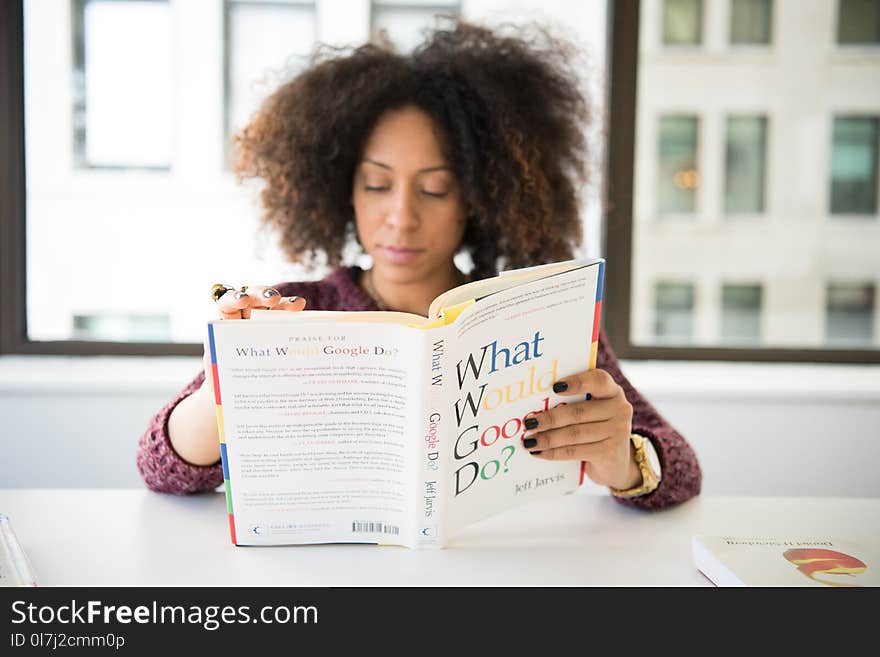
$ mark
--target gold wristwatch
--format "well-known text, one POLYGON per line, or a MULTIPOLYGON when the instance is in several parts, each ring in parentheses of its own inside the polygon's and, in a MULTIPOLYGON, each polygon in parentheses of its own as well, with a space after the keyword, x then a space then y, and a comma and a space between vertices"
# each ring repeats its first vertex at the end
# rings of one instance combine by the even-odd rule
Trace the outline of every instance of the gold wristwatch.
POLYGON ((656 489, 659 484, 661 474, 659 460, 650 440, 634 432, 630 437, 634 450, 635 459, 642 476, 641 483, 631 488, 622 490, 610 487, 611 492, 614 496, 626 498, 635 497, 649 493, 656 489))

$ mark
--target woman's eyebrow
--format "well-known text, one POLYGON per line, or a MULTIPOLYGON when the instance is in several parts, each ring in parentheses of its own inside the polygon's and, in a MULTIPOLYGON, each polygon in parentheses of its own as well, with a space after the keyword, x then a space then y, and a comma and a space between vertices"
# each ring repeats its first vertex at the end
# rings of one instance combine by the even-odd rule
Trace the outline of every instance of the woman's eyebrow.
MULTIPOLYGON (((452 167, 445 165, 439 165, 437 166, 427 167, 418 170, 418 173, 423 173, 442 170, 447 170, 451 171, 452 167)), ((372 164, 387 170, 393 170, 393 167, 387 164, 368 158, 364 158, 363 162, 372 164)))

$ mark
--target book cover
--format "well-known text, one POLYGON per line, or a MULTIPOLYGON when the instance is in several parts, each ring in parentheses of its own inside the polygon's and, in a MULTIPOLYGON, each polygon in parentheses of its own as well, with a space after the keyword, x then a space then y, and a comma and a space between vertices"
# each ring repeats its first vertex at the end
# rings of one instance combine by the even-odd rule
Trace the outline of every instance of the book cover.
POLYGON ((880 536, 805 538, 768 538, 696 535, 692 539, 693 560, 698 570, 717 586, 792 587, 880 587, 880 536))
POLYGON ((428 317, 394 312, 305 311, 298 313, 255 312, 249 321, 211 321, 207 327, 231 539, 235 545, 263 545, 354 542, 440 548, 463 527, 519 504, 576 490, 584 478, 581 461, 546 461, 530 456, 521 446, 525 414, 573 401, 551 392, 555 380, 596 366, 604 260, 563 263, 470 283, 438 296, 428 317))

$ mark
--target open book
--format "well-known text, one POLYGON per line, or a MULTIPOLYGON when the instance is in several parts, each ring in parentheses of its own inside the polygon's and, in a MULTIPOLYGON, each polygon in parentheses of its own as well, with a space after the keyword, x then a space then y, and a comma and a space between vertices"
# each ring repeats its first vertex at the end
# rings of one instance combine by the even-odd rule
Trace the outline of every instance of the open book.
POLYGON ((511 271, 451 289, 432 301, 428 317, 398 312, 303 311, 296 314, 255 310, 250 321, 211 321, 208 330, 230 530, 235 545, 261 545, 352 542, 440 548, 466 526, 519 504, 575 490, 583 481, 583 464, 578 461, 541 461, 522 448, 523 418, 527 413, 574 401, 551 391, 555 380, 596 366, 603 281, 604 259, 565 262, 511 271))
POLYGON ((695 565, 705 576, 718 586, 799 587, 815 586, 838 587, 880 587, 880 536, 802 538, 722 536, 696 535, 692 539, 692 552, 695 565))

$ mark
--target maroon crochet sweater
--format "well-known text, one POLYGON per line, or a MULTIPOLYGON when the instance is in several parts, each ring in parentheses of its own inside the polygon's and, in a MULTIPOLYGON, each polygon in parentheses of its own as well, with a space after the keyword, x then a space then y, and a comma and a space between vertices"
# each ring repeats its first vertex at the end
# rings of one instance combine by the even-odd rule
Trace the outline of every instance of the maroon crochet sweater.
MULTIPOLYGON (((652 493, 634 498, 616 498, 621 504, 647 509, 660 509, 686 500, 698 494, 701 486, 701 470, 694 452, 686 441, 625 378, 604 333, 600 332, 597 365, 608 372, 623 389, 634 410, 632 430, 650 439, 658 454, 662 469, 661 483, 652 493)), ((137 466, 148 488, 160 492, 183 494, 211 490, 224 483, 220 462, 210 466, 197 466, 184 461, 173 449, 169 441, 167 423, 172 410, 184 398, 199 388, 204 380, 204 372, 200 371, 195 378, 153 417, 138 443, 137 466)), ((299 295, 307 299, 309 309, 358 311, 377 310, 376 303, 356 284, 361 270, 356 267, 339 267, 323 280, 312 282, 285 283, 275 286, 283 296, 299 295)))

